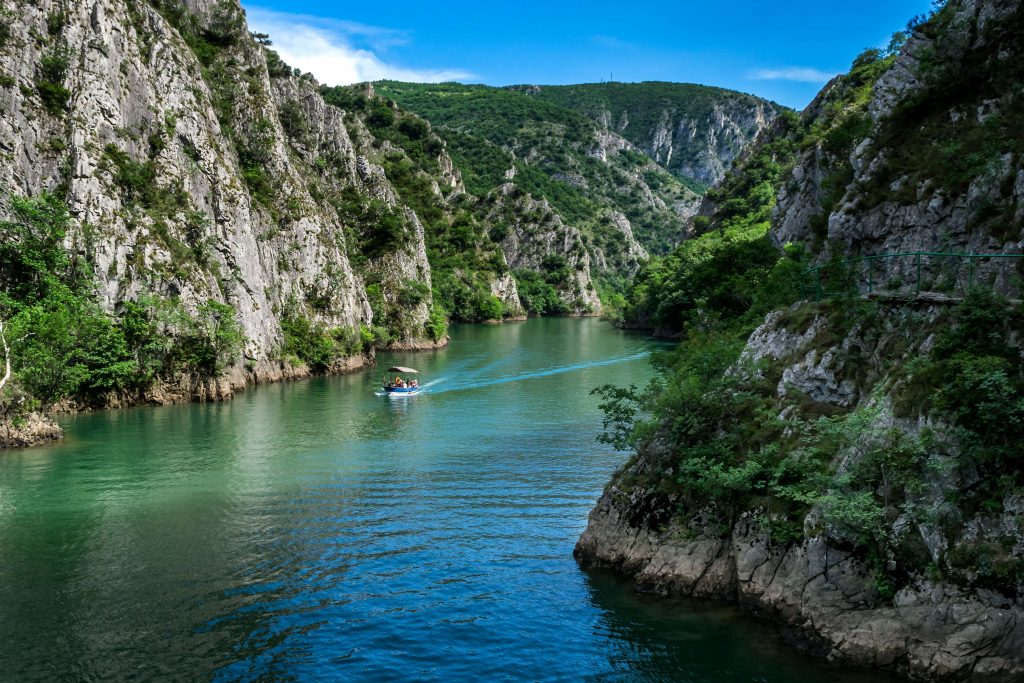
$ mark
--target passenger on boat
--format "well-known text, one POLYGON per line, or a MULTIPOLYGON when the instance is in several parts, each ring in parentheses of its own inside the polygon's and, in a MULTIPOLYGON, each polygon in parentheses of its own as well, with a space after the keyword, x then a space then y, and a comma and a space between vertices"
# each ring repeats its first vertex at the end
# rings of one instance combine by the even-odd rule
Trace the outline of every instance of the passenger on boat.
POLYGON ((410 388, 417 388, 418 386, 418 380, 414 379, 410 381, 410 388))
POLYGON ((402 387, 404 386, 404 382, 400 376, 396 376, 394 383, 395 387, 402 387))

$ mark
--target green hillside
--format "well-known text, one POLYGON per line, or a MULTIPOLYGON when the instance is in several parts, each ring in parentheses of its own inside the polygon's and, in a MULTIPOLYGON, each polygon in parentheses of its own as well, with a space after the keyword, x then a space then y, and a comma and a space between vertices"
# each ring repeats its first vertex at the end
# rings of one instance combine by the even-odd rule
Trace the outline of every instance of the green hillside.
POLYGON ((683 237, 686 212, 682 207, 695 205, 697 195, 664 169, 633 149, 613 149, 602 155, 596 124, 580 113, 554 103, 529 97, 518 91, 480 85, 442 84, 417 84, 383 81, 373 84, 378 94, 427 119, 444 139, 470 193, 484 195, 510 179, 523 190, 548 200, 565 220, 599 242, 605 230, 601 227, 608 211, 619 211, 630 219, 637 238, 649 252, 663 253, 683 237))
POLYGON ((754 96, 721 88, 694 84, 648 81, 639 83, 621 83, 617 82, 551 86, 512 85, 511 90, 529 95, 532 99, 570 109, 598 122, 619 134, 666 166, 697 192, 702 192, 709 184, 705 167, 710 159, 702 158, 701 154, 724 158, 726 169, 732 159, 761 129, 755 113, 761 107, 770 119, 786 108, 754 96), (741 133, 734 139, 725 139, 706 148, 699 143, 708 129, 715 127, 715 109, 734 120, 741 133), (667 160, 656 156, 659 127, 674 144, 673 154, 667 160), (692 141, 674 133, 681 123, 691 127, 697 133, 692 141))

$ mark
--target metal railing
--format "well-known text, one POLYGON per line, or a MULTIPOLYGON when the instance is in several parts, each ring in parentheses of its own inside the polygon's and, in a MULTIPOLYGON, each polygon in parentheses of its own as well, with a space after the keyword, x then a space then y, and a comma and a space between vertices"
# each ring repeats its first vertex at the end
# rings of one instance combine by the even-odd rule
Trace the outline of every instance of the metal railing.
POLYGON ((818 301, 827 298, 867 295, 918 296, 924 293, 958 298, 973 287, 986 287, 1012 298, 1020 298, 1024 281, 1024 254, 987 254, 932 252, 904 252, 880 254, 831 262, 804 270, 803 298, 818 301))

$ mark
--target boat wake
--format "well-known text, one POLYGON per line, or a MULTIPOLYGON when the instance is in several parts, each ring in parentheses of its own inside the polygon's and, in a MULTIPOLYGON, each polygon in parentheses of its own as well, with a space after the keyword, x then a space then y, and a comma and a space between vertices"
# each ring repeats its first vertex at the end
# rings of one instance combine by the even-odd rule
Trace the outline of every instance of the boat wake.
POLYGON ((447 378, 442 377, 422 385, 420 393, 438 394, 482 388, 512 382, 533 379, 582 370, 594 367, 612 365, 641 359, 650 355, 649 350, 637 353, 628 354, 597 360, 577 363, 540 370, 485 379, 465 381, 434 388, 437 384, 445 383, 447 378))

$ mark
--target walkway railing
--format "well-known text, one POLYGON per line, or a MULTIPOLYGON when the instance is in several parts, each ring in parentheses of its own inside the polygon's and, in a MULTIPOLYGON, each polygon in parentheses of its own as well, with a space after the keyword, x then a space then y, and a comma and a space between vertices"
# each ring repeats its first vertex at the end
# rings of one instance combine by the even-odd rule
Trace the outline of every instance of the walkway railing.
POLYGON ((869 295, 916 296, 922 293, 945 295, 956 298, 975 286, 989 288, 1011 298, 1020 298, 1024 287, 1024 254, 986 254, 931 252, 905 252, 882 254, 835 261, 804 271, 804 298, 819 301, 828 298, 869 295))

